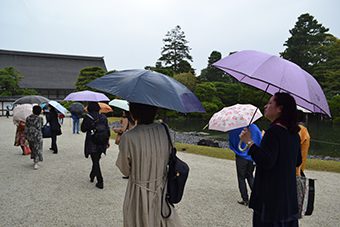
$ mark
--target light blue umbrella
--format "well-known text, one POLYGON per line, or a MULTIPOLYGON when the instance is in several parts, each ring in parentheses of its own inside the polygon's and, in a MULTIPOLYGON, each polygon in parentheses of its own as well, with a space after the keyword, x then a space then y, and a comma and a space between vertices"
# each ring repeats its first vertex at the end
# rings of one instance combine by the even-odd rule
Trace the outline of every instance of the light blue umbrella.
POLYGON ((99 78, 87 84, 89 87, 118 96, 130 102, 145 104, 173 110, 184 113, 193 112, 206 112, 197 97, 187 88, 179 82, 163 74, 147 70, 141 70, 137 69, 135 70, 126 70, 114 72, 99 78))
POLYGON ((68 111, 66 108, 59 103, 55 101, 51 100, 53 101, 49 101, 48 104, 52 106, 61 113, 65 115, 66 115, 66 114, 68 111))

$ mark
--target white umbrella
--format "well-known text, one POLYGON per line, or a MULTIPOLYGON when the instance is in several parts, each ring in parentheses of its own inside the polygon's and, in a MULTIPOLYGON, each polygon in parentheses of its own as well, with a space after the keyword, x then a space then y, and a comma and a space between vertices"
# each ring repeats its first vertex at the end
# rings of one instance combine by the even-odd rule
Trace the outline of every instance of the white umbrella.
POLYGON ((128 101, 124 100, 117 99, 113 99, 113 100, 109 102, 109 105, 114 106, 121 109, 128 111, 129 111, 129 105, 128 101))
POLYGON ((13 120, 14 124, 18 124, 20 120, 25 122, 27 117, 32 114, 33 105, 31 104, 22 104, 14 107, 13 112, 13 120))
POLYGON ((237 104, 232 106, 223 108, 223 109, 213 115, 209 121, 209 129, 211 130, 215 130, 225 132, 229 131, 236 128, 245 127, 254 122, 261 117, 262 117, 262 113, 258 109, 257 111, 255 110, 258 108, 250 104, 237 104), (252 120, 252 117, 255 111, 257 112, 252 120))
POLYGON ((66 114, 68 111, 66 108, 59 103, 55 101, 49 101, 48 104, 52 106, 61 113, 65 115, 66 115, 66 114))

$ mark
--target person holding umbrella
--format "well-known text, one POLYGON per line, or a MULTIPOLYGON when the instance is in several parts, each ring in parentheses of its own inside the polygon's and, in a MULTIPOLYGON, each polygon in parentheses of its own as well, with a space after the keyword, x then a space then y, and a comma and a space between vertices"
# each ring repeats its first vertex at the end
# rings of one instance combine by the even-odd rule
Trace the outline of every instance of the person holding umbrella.
POLYGON ((53 153, 56 154, 58 153, 57 140, 57 135, 61 135, 61 126, 58 120, 58 114, 56 109, 50 104, 48 104, 48 108, 49 112, 46 112, 46 119, 49 124, 50 124, 51 130, 51 146, 50 150, 53 150, 53 153))
POLYGON ((161 215, 162 204, 166 204, 162 195, 162 191, 165 186, 166 174, 166 169, 170 152, 170 147, 167 135, 164 126, 158 123, 153 123, 157 112, 157 107, 149 105, 130 102, 130 112, 133 118, 136 122, 136 126, 132 129, 122 134, 121 140, 119 146, 119 152, 116 163, 121 172, 125 176, 129 176, 124 202, 123 209, 124 227, 143 226, 181 226, 180 220, 175 211, 174 207, 169 207, 171 210, 171 216, 168 218, 163 218, 161 215))
POLYGON ((76 103, 71 104, 70 108, 71 116, 73 124, 73 134, 79 134, 80 126, 79 122, 84 110, 84 106, 80 103, 78 102, 74 102, 76 103))
POLYGON ((90 181, 93 182, 95 177, 97 180, 96 187, 102 190, 104 186, 103 179, 100 167, 100 162, 101 154, 106 153, 106 149, 110 146, 109 141, 110 134, 110 130, 107 119, 105 115, 99 113, 100 107, 97 102, 89 102, 87 109, 89 113, 85 115, 83 121, 81 125, 81 131, 86 133, 85 145, 84 149, 85 157, 91 156, 92 164, 92 168, 90 174, 90 181), (102 144, 95 141, 93 137, 95 130, 102 135, 101 137, 105 140, 102 144), (99 132, 98 128, 102 129, 99 132))
POLYGON ((295 172, 297 166, 301 165, 300 139, 298 134, 299 128, 297 121, 297 114, 296 103, 293 97, 287 93, 275 93, 265 106, 264 115, 271 123, 262 140, 260 146, 254 144, 250 130, 246 127, 240 135, 240 139, 250 147, 248 153, 256 163, 256 169, 254 183, 249 205, 254 211, 253 216, 253 227, 259 226, 263 227, 270 226, 298 226, 298 212, 297 189, 295 172))
POLYGON ((33 106, 33 114, 32 114, 26 118, 26 122, 25 133, 27 139, 29 143, 29 146, 31 150, 31 159, 33 159, 34 165, 33 167, 35 170, 39 168, 37 163, 43 161, 42 151, 43 147, 42 128, 43 122, 43 118, 38 115, 40 115, 42 110, 40 106, 36 105, 37 106, 33 106))

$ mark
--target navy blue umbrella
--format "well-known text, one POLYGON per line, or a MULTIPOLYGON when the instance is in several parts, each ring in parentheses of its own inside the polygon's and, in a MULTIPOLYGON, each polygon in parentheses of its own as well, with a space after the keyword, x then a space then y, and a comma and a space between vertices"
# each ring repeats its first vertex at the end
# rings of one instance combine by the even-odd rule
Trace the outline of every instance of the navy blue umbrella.
POLYGON ((187 88, 182 84, 166 75, 148 70, 137 70, 126 70, 114 72, 97 79, 87 84, 90 87, 100 91, 116 95, 130 102, 141 103, 177 111, 182 113, 197 112, 206 112, 197 97, 187 88))

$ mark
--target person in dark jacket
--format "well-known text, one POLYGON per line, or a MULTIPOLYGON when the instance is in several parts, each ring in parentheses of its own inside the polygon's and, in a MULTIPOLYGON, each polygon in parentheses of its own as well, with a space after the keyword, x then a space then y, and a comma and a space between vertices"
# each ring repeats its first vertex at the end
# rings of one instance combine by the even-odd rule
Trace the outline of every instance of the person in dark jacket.
POLYGON ((271 125, 264 135, 259 147, 252 141, 250 132, 246 127, 240 135, 241 140, 250 146, 248 153, 256 163, 256 170, 252 194, 250 200, 249 207, 254 210, 253 217, 253 226, 270 227, 278 226, 283 227, 298 227, 298 212, 297 191, 295 171, 296 167, 301 164, 301 158, 299 133, 299 128, 297 122, 297 114, 296 103, 293 97, 287 93, 275 93, 265 106, 264 116, 271 121, 271 125))
POLYGON ((83 121, 81 125, 81 131, 86 133, 84 152, 86 158, 91 155, 92 163, 92 168, 90 174, 90 181, 93 182, 95 177, 97 180, 96 187, 102 189, 103 189, 104 185, 103 183, 103 179, 100 167, 100 159, 102 153, 106 154, 106 150, 109 146, 109 140, 110 130, 106 116, 102 114, 99 114, 100 107, 97 102, 90 102, 87 108, 89 114, 85 115, 83 121), (108 138, 106 144, 95 144, 91 135, 93 133, 93 129, 95 129, 95 124, 103 124, 107 130, 108 138))
POLYGON ((58 115, 57 111, 53 106, 49 105, 48 106, 49 112, 46 112, 46 119, 50 126, 51 130, 51 146, 50 150, 53 150, 53 153, 56 154, 58 153, 57 140, 57 135, 61 135, 61 126, 59 123, 58 119, 58 115))

